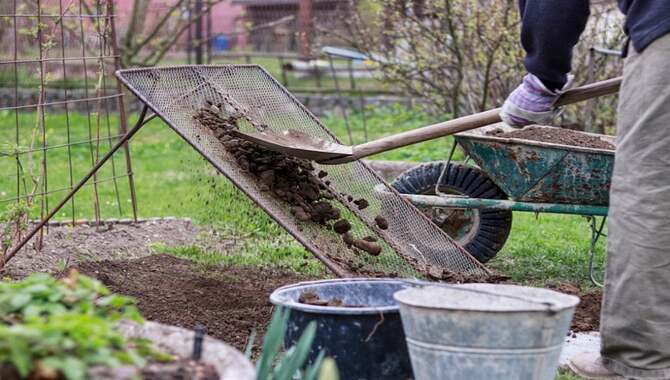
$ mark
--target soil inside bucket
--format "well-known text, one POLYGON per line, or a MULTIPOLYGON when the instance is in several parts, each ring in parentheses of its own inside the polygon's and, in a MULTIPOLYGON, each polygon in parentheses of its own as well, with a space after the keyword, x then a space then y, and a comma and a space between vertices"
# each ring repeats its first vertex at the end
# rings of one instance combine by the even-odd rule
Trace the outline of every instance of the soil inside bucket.
POLYGON ((343 300, 339 298, 335 297, 328 299, 324 299, 314 292, 310 291, 305 291, 300 294, 298 301, 299 303, 317 306, 345 307, 354 308, 358 308, 367 307, 367 305, 357 305, 345 304, 343 300))
POLYGON ((486 134, 492 136, 504 138, 514 138, 565 145, 581 147, 612 150, 616 149, 614 145, 596 136, 589 135, 581 132, 563 128, 547 128, 531 126, 522 129, 506 132, 499 128, 488 131, 486 134))

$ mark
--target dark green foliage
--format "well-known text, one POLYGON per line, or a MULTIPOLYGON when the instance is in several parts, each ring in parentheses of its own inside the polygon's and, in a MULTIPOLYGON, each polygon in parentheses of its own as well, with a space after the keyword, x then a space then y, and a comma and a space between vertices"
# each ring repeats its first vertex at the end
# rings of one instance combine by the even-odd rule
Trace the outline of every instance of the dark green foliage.
POLYGON ((35 274, 21 281, 13 282, 0 282, 0 356, 0 365, 13 365, 23 378, 31 374, 57 375, 67 379, 84 379, 89 367, 98 365, 113 367, 123 365, 144 366, 146 356, 153 356, 154 352, 147 341, 127 342, 120 333, 115 330, 115 322, 125 319, 141 322, 141 317, 132 299, 112 293, 98 281, 72 271, 69 276, 58 280, 46 274, 35 274))

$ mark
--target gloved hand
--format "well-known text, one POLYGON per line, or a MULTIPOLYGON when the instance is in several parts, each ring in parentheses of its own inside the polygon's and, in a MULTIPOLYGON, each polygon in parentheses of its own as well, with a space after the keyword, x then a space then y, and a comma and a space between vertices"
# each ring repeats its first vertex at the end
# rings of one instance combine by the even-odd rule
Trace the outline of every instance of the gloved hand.
MULTIPOLYGON (((552 91, 546 88, 539 78, 532 74, 527 74, 524 78, 522 84, 517 87, 508 97, 504 104, 500 113, 501 119, 507 124, 514 127, 521 127, 532 124, 549 124, 559 111, 559 109, 553 105, 563 91, 552 91)), ((572 81, 571 75, 564 89, 568 88, 572 81)))

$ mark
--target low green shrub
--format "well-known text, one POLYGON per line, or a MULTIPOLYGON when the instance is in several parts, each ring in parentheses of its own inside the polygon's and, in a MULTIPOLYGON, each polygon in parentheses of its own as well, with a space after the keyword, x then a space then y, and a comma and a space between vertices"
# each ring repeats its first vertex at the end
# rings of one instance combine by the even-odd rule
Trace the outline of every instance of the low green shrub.
POLYGON ((0 281, 0 367, 16 372, 22 378, 63 378, 72 380, 85 379, 89 368, 95 366, 117 367, 123 365, 143 366, 147 358, 157 354, 146 340, 127 341, 115 328, 115 322, 126 318, 140 323, 143 319, 136 308, 134 299, 112 293, 98 281, 73 271, 67 277, 56 279, 46 274, 34 274, 20 281, 0 281))

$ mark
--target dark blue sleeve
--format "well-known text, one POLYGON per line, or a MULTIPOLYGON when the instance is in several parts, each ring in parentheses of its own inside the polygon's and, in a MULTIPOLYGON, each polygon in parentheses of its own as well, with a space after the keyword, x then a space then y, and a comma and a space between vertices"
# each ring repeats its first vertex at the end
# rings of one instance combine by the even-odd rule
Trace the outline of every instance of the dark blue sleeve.
POLYGON ((524 63, 527 70, 536 76, 551 90, 561 89, 567 80, 567 73, 571 71, 572 51, 584 29, 590 13, 589 6, 589 0, 520 0, 519 4, 522 23, 521 36, 522 45, 527 54, 524 63))

